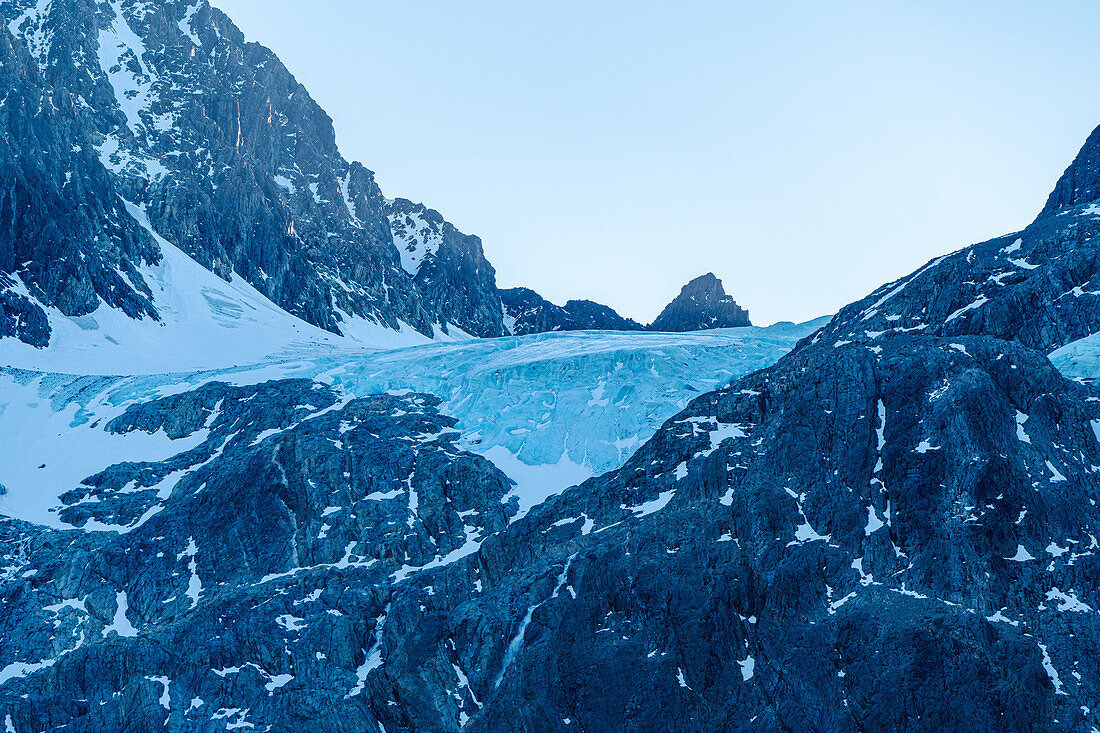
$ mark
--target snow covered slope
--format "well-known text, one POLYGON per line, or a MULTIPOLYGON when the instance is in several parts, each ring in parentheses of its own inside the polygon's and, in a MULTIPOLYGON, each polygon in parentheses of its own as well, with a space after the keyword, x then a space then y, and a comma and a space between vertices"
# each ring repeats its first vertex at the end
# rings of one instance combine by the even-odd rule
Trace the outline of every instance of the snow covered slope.
MULTIPOLYGON (((0 369, 0 443, 13 448, 0 467, 0 483, 8 490, 0 499, 0 513, 42 524, 62 526, 51 511, 62 494, 109 465, 125 461, 159 461, 194 447, 195 436, 173 441, 163 434, 113 436, 102 428, 133 403, 188 391, 215 380, 246 386, 281 378, 308 378, 331 384, 348 397, 410 390, 435 394, 444 400, 440 410, 457 418, 461 447, 484 454, 515 481, 522 512, 552 493, 620 465, 667 419, 697 395, 774 362, 823 322, 678 334, 630 334, 611 332, 577 332, 426 345, 390 350, 348 348, 348 344, 317 342, 306 324, 300 324, 300 342, 250 340, 249 320, 279 317, 244 286, 223 285, 209 293, 207 306, 187 305, 217 324, 227 311, 236 315, 222 324, 225 342, 202 343, 200 328, 192 338, 185 322, 164 326, 149 321, 147 329, 165 329, 186 338, 173 353, 143 360, 135 347, 146 334, 137 331, 130 344, 96 344, 94 330, 67 355, 59 351, 28 353, 27 360, 45 355, 55 364, 84 369, 85 374, 57 374, 42 364, 33 369, 0 369), (179 359, 181 364, 221 358, 219 368, 152 373, 147 368, 179 359), (286 348, 284 356, 237 366, 234 359, 277 349, 286 348), (241 328, 237 343, 229 335, 241 328)), ((189 276, 206 270, 168 256, 163 270, 189 276)))
POLYGON ((163 255, 158 265, 139 265, 138 270, 150 289, 160 321, 147 316, 136 320, 102 302, 97 310, 83 316, 67 316, 58 309, 42 304, 24 285, 18 292, 44 308, 53 336, 47 348, 37 348, 16 339, 0 339, 0 365, 36 370, 90 374, 129 374, 208 369, 248 364, 302 350, 372 348, 391 348, 429 342, 428 338, 406 326, 399 332, 366 319, 348 316, 345 323, 346 336, 336 335, 294 317, 268 299, 234 272, 227 283, 152 230, 143 208, 127 203, 129 214, 153 236, 163 255))

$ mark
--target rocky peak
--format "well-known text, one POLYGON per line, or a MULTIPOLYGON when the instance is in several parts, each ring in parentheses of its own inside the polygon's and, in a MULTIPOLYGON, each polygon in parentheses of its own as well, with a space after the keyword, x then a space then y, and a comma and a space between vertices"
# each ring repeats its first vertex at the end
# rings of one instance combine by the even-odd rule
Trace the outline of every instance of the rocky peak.
POLYGON ((669 304, 648 328, 654 331, 670 331, 679 332, 709 329, 747 326, 751 325, 748 312, 737 305, 733 298, 726 293, 720 279, 711 272, 694 279, 684 286, 678 296, 669 304))
POLYGON ((1096 127, 1090 135, 1076 157, 1057 182, 1038 218, 1041 219, 1067 208, 1091 202, 1100 199, 1100 127, 1096 127))

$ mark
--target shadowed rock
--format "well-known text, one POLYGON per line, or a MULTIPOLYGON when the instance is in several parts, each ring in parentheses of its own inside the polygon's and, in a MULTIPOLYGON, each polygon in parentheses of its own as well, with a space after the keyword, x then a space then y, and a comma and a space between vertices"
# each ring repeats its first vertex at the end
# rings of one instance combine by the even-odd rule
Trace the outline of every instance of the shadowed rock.
POLYGON ((693 280, 683 287, 679 295, 665 307, 661 313, 648 328, 653 331, 678 332, 695 331, 716 328, 724 328, 748 326, 752 325, 747 311, 739 307, 732 297, 726 294, 720 280, 712 273, 708 273, 693 280))
POLYGON ((644 330, 643 326, 632 320, 621 316, 610 307, 588 300, 569 300, 563 308, 546 300, 533 290, 520 287, 500 291, 504 310, 506 326, 513 335, 523 335, 559 331, 596 330, 625 331, 637 331, 644 330))

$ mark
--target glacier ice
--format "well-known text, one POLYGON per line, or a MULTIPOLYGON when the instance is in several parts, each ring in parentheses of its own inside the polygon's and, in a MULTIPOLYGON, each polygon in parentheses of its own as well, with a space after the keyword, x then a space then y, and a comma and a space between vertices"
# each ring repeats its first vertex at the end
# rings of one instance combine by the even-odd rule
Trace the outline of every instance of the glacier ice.
POLYGON ((315 347, 251 365, 161 374, 98 375, 65 374, 8 367, 0 369, 0 443, 17 447, 0 466, 0 482, 9 492, 0 498, 0 512, 34 522, 58 527, 58 519, 50 511, 61 494, 76 487, 82 479, 114 463, 129 460, 161 460, 189 449, 201 435, 174 441, 163 435, 111 435, 102 426, 134 403, 193 389, 213 380, 245 385, 283 378, 307 378, 334 385, 350 398, 385 392, 432 392, 443 400, 442 411, 458 419, 459 446, 486 456, 518 483, 514 491, 523 512, 553 493, 619 466, 669 418, 699 394, 774 362, 821 323, 801 323, 677 334, 574 332, 429 344, 393 349, 315 347))

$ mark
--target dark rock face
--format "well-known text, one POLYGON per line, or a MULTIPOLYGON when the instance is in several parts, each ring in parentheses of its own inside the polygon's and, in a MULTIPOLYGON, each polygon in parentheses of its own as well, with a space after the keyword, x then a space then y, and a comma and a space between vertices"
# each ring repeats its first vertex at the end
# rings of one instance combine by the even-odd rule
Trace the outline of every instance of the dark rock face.
POLYGON ((499 291, 504 310, 505 325, 514 336, 559 331, 592 330, 636 331, 644 330, 643 326, 632 320, 621 316, 610 307, 588 300, 569 300, 563 308, 546 300, 533 290, 521 287, 499 291))
POLYGON ((808 348, 697 402, 673 420, 622 469, 554 498, 482 546, 481 562, 511 569, 481 604, 480 622, 504 614, 507 639, 515 636, 524 606, 536 609, 499 687, 491 670, 479 689, 485 707, 473 730, 521 730, 543 720, 571 719, 583 729, 758 730, 1035 730, 1082 727, 1079 707, 1098 695, 1092 682, 1079 680, 1081 634, 1095 640, 1095 597, 1086 578, 1095 559, 1096 481, 1090 469, 1100 450, 1089 422, 1097 417, 1090 390, 1062 379, 1038 353, 995 339, 968 337, 957 348, 940 339, 896 335, 875 352, 863 347, 808 348))
POLYGON ((751 326, 748 312, 738 306, 731 296, 727 295, 720 280, 712 273, 708 273, 693 280, 683 287, 680 293, 662 312, 648 328, 653 331, 672 332, 683 332, 719 328, 751 326))
POLYGON ((13 290, 17 284, 15 280, 0 274, 0 282, 6 289, 0 292, 0 338, 11 337, 40 348, 48 345, 51 329, 45 312, 29 298, 22 294, 13 290))
POLYGON ((1062 175, 1049 197, 1039 217, 1041 219, 1068 208, 1095 201, 1100 198, 1100 126, 1092 132, 1081 150, 1073 162, 1062 175))
POLYGON ((0 170, 15 184, 0 201, 0 272, 17 275, 38 301, 75 316, 90 312, 102 301, 135 317, 156 314, 135 264, 158 260, 158 247, 126 213, 119 196, 146 210, 155 231, 225 279, 235 272, 283 308, 309 322, 337 333, 347 317, 359 317, 397 329, 401 320, 428 335, 450 323, 476 336, 503 334, 494 274, 476 238, 463 236, 434 212, 430 216, 442 242, 410 271, 394 241, 404 230, 390 227, 414 207, 409 202, 385 200, 370 171, 340 157, 331 121, 269 50, 245 39, 228 18, 203 0, 120 0, 116 2, 1 0, 0 83, 7 94, 0 116, 6 136, 0 147, 0 170))
MULTIPOLYGON (((874 346, 807 346, 773 367, 700 399, 673 420, 622 469, 557 496, 484 544, 478 561, 500 577, 473 620, 467 604, 447 614, 477 628, 502 615, 500 642, 475 640, 474 658, 501 657, 473 686, 484 706, 473 730, 565 729, 567 718, 584 729, 681 730, 1081 729, 1097 690, 1081 669, 1080 648, 1095 645, 1097 599, 1087 578, 1096 559, 1092 528, 1096 525, 1096 395, 1062 378, 1038 352, 987 336, 946 339, 897 334, 874 346)), ((417 663, 400 661, 386 671, 400 680, 417 663)), ((386 648, 403 661, 403 643, 397 631, 386 648)))
POLYGON ((796 730, 1085 730, 1099 695, 1092 667, 1100 626, 1095 575, 1099 445, 1092 428, 1100 398, 1091 388, 1063 379, 1040 354, 1005 340, 974 336, 949 339, 901 334, 884 338, 879 348, 806 346, 774 366, 702 397, 671 421, 620 470, 565 491, 509 525, 508 481, 487 463, 449 447, 447 421, 422 394, 344 402, 327 388, 295 380, 239 389, 218 384, 139 406, 106 427, 117 432, 162 430, 179 438, 209 430, 201 446, 163 464, 121 464, 87 480, 65 498, 64 520, 118 526, 116 532, 53 532, 8 522, 9 571, 0 588, 6 611, 0 710, 19 732, 51 728, 203 730, 220 723, 340 731, 384 726, 386 730, 796 730))
POLYGON ((608 306, 588 300, 569 300, 563 307, 565 311, 577 326, 576 330, 600 330, 633 331, 643 330, 643 326, 631 319, 620 316, 616 311, 608 306))
POLYGON ((325 730, 364 730, 372 724, 366 680, 387 614, 386 588, 418 567, 459 557, 486 534, 504 529, 515 508, 511 482, 485 459, 454 449, 453 420, 435 412, 436 397, 414 394, 346 401, 322 385, 291 380, 244 388, 217 384, 133 408, 105 428, 115 433, 164 431, 175 439, 205 434, 199 446, 163 464, 120 464, 92 477, 63 498, 62 519, 74 525, 111 531, 49 531, 7 520, 4 526, 7 571, 0 588, 9 623, 1 635, 0 712, 19 731, 61 727, 78 730, 222 730, 249 723, 294 731, 313 719, 325 730))
POLYGON ((0 29, 0 144, 0 175, 6 183, 0 191, 0 337, 14 337, 39 347, 47 344, 50 332, 48 320, 38 301, 52 305, 66 315, 79 316, 92 312, 102 301, 134 317, 155 316, 149 291, 134 266, 159 260, 159 252, 123 208, 114 185, 92 150, 78 144, 80 101, 66 87, 49 88, 26 46, 0 29))
POLYGON ((496 285, 494 269, 485 257, 479 237, 462 234, 436 211, 404 199, 386 201, 384 209, 405 271, 414 278, 414 282, 422 296, 424 308, 446 332, 448 324, 455 324, 471 335, 502 335, 501 300, 496 285))

